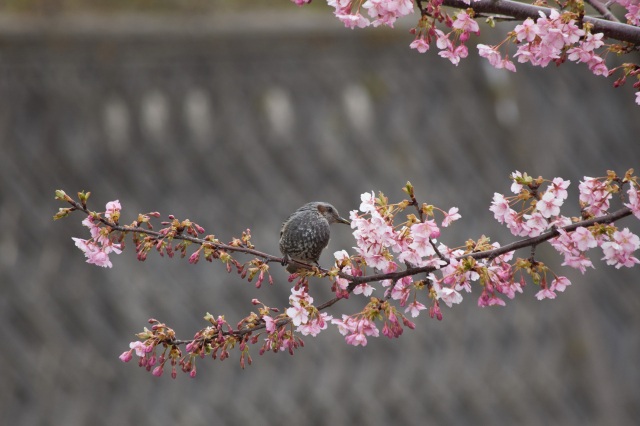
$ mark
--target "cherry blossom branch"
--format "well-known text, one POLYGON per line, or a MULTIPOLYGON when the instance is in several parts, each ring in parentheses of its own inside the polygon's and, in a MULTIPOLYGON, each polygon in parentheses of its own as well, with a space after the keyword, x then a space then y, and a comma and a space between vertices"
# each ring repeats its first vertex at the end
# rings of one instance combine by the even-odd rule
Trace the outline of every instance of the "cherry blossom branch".
MULTIPOLYGON (((182 240, 201 245, 209 245, 218 250, 222 250, 228 252, 234 252, 247 254, 255 256, 269 262, 274 262, 283 263, 285 259, 281 257, 275 256, 247 247, 222 243, 179 233, 170 237, 175 240, 182 240)), ((126 233, 135 233, 148 235, 160 239, 166 238, 167 234, 149 229, 144 228, 137 226, 125 225, 121 225, 114 221, 109 220, 101 216, 93 216, 94 212, 90 211, 86 206, 74 200, 67 196, 66 201, 73 206, 74 210, 82 211, 88 215, 94 217, 101 223, 115 231, 126 233)), ((303 264, 305 267, 310 265, 303 264)), ((298 264, 302 263, 293 261, 298 264)))
MULTIPOLYGON (((506 15, 520 20, 524 20, 528 18, 535 19, 539 17, 539 13, 542 12, 549 17, 552 9, 547 7, 538 6, 517 1, 507 0, 483 0, 473 1, 470 5, 462 0, 443 0, 443 5, 460 9, 466 9, 470 7, 477 13, 488 13, 506 15)), ((617 40, 624 41, 637 45, 640 44, 640 27, 584 15, 583 22, 589 23, 593 25, 593 32, 602 32, 606 36, 617 40)))
MULTIPOLYGON (((519 249, 536 246, 560 235, 559 229, 569 233, 580 227, 588 227, 597 224, 609 224, 633 214, 630 208, 624 207, 613 213, 607 215, 573 223, 573 224, 550 230, 536 237, 526 238, 494 249, 456 256, 455 259, 460 260, 471 257, 476 260, 487 259, 492 259, 519 249)), ((340 276, 350 281, 349 289, 351 290, 361 284, 387 280, 396 281, 404 277, 417 275, 423 273, 429 273, 433 272, 438 268, 431 266, 425 267, 410 267, 404 270, 398 272, 375 274, 355 277, 342 274, 340 276)))
MULTIPOLYGON (((416 316, 427 307, 417 298, 425 290, 430 317, 442 320, 441 303, 451 306, 462 301, 462 291, 472 292, 472 281, 481 288, 478 306, 503 305, 521 291, 527 276, 540 290, 535 294, 538 299, 552 299, 571 284, 568 279, 555 273, 535 256, 537 245, 547 242, 564 257, 564 265, 583 271, 594 266, 584 252, 596 247, 601 248, 608 265, 632 267, 640 263, 633 253, 640 248, 640 238, 627 228, 620 230, 613 223, 632 214, 640 219, 640 184, 630 168, 622 177, 609 170, 605 177, 584 179, 579 185, 582 220, 561 215, 560 208, 566 199, 570 182, 557 177, 551 181, 516 172, 511 175, 513 195, 506 197, 496 192, 490 209, 498 222, 505 224, 514 235, 527 237, 501 247, 486 237, 466 241, 463 248, 450 248, 438 241, 441 230, 460 218, 457 207, 445 211, 417 200, 410 182, 403 189, 410 198, 391 205, 383 194, 364 193, 359 210, 349 212, 358 254, 349 255, 345 250, 334 252, 335 264, 330 270, 306 264, 288 279, 295 282, 285 311, 269 307, 254 298, 251 303, 259 308, 232 326, 221 316, 215 317, 208 313, 205 318, 211 325, 199 331, 190 340, 179 340, 172 329, 154 319, 149 320, 152 329, 146 328, 119 358, 125 362, 138 355, 140 365, 160 376, 168 362, 175 378, 177 366, 194 377, 196 358, 207 355, 224 360, 232 348, 240 349, 240 366, 250 363, 249 345, 262 341, 261 352, 293 351, 304 344, 299 335, 317 335, 330 323, 336 325, 348 344, 366 346, 368 337, 380 335, 377 323, 382 323, 382 334, 390 338, 400 337, 404 327, 413 329, 415 325, 406 315, 416 316), (360 312, 337 319, 323 311, 352 294, 371 296, 374 282, 380 282, 385 291, 382 297, 372 297, 360 312), (308 278, 312 276, 331 279, 334 297, 316 306, 309 292, 308 278), (616 193, 625 207, 609 214, 610 200, 616 193), (529 258, 514 258, 515 250, 531 247, 529 258), (441 222, 436 222, 436 213, 445 215, 441 222), (413 279, 418 274, 426 274, 423 279, 413 279), (397 220, 406 213, 406 221, 397 220)), ((189 258, 189 263, 196 263, 202 254, 207 261, 217 259, 226 264, 228 273, 235 266, 239 275, 249 281, 258 275, 257 288, 266 274, 272 284, 268 262, 284 263, 284 259, 253 249, 248 229, 228 244, 221 243, 211 235, 199 238, 204 229, 189 220, 179 221, 171 215, 160 231, 153 231, 150 217, 159 217, 159 213, 142 214, 129 226, 119 225, 121 205, 118 200, 107 203, 103 214, 87 209, 88 193, 80 192, 77 201, 57 190, 56 198, 72 205, 60 210, 53 219, 65 217, 75 210, 87 214, 82 224, 90 229, 91 239, 72 238, 91 263, 110 268, 109 253, 121 253, 125 235, 132 233, 139 260, 144 260, 151 248, 171 256, 177 251, 185 258, 188 242, 199 246, 189 258), (243 253, 256 257, 244 263, 237 262, 229 253, 243 253)))
MULTIPOLYGON (((511 0, 328 0, 329 5, 335 8, 334 15, 349 28, 373 26, 393 26, 396 19, 415 13, 416 5, 420 15, 416 24, 410 31, 414 38, 409 47, 422 54, 428 52, 434 44, 439 50, 437 54, 457 67, 470 53, 468 45, 472 35, 480 36, 480 26, 476 18, 484 17, 491 28, 497 21, 523 21, 507 32, 505 38, 494 45, 476 44, 477 53, 488 60, 492 67, 517 72, 516 62, 544 68, 552 62, 558 65, 568 62, 584 64, 595 75, 606 77, 619 74, 612 86, 621 87, 629 78, 635 91, 635 102, 640 106, 640 65, 628 61, 610 70, 605 62, 609 52, 619 56, 640 50, 640 5, 630 0, 612 0, 624 7, 626 23, 622 23, 598 0, 556 1, 558 8, 545 7, 511 0), (585 14, 585 1, 602 14, 604 19, 585 14), (448 8, 459 9, 452 13, 448 8)), ((291 0, 298 4, 307 3, 311 0, 291 0)))

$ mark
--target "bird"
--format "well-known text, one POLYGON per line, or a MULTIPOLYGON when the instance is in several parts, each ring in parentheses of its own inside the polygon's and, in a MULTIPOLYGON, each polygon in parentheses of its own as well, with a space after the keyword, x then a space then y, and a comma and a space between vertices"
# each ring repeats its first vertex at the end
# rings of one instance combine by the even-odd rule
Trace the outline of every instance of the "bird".
POLYGON ((321 254, 328 244, 330 239, 330 225, 334 223, 341 223, 349 225, 350 221, 340 216, 337 209, 329 203, 316 201, 305 204, 294 212, 283 222, 280 233, 279 246, 281 252, 284 256, 283 264, 288 263, 286 269, 290 273, 296 273, 302 266, 287 262, 293 260, 304 263, 317 265, 321 254))

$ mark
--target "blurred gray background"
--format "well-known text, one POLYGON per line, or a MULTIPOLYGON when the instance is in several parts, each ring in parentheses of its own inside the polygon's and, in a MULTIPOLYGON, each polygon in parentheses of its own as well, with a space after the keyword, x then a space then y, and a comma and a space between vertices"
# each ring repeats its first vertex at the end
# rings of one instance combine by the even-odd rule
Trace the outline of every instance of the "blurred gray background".
MULTIPOLYGON (((394 202, 402 199, 401 187, 410 179, 420 199, 441 207, 459 206, 463 219, 440 238, 453 247, 484 234, 504 244, 513 240, 493 219, 488 209, 493 193, 509 191, 508 175, 514 170, 572 180, 568 214, 576 214, 578 180, 634 167, 640 171, 640 114, 630 87, 613 90, 612 80, 594 76, 585 67, 569 64, 544 70, 520 65, 516 74, 492 70, 474 52, 456 68, 433 51, 423 56, 409 49, 411 18, 398 30, 346 30, 321 6, 320 13, 288 6, 285 12, 197 9, 175 13, 62 13, 55 8, 65 2, 42 2, 35 16, 11 9, 9 1, 0 15, 0 336, 0 414, 11 425, 234 424, 501 425, 633 425, 640 419, 640 273, 603 266, 593 251, 596 269, 583 276, 562 266, 548 249, 539 249, 537 256, 574 282, 556 301, 536 301, 533 285, 504 308, 477 308, 478 290, 452 309, 443 308, 444 321, 431 320, 425 312, 399 340, 370 339, 366 348, 348 346, 334 327, 312 339, 295 355, 252 352, 255 365, 241 371, 236 353, 227 361, 199 361, 197 379, 154 377, 132 362, 126 365, 117 359, 151 316, 165 322, 186 339, 205 325, 204 313, 223 314, 233 324, 253 309, 249 301, 255 296, 272 306, 285 306, 290 290, 284 271, 274 265, 275 284, 258 290, 214 262, 191 266, 181 259, 136 261, 130 245, 109 270, 86 264, 70 237, 87 235, 79 214, 55 223, 50 219, 61 205, 53 199, 55 189, 91 191, 90 207, 101 211, 108 200, 119 199, 123 206, 122 222, 131 222, 139 212, 158 211, 195 221, 225 241, 250 227, 257 247, 276 255, 280 222, 297 207, 310 200, 330 200, 343 214, 358 207, 362 191, 383 191, 394 202)), ((348 229, 337 227, 321 263, 328 265, 333 251, 355 245, 348 229)), ((356 296, 329 309, 333 316, 358 311, 367 301, 356 296)), ((311 285, 317 303, 331 297, 326 281, 311 285)), ((640 230, 636 219, 628 218, 620 226, 640 230)), ((506 32, 483 30, 493 42, 506 32)))

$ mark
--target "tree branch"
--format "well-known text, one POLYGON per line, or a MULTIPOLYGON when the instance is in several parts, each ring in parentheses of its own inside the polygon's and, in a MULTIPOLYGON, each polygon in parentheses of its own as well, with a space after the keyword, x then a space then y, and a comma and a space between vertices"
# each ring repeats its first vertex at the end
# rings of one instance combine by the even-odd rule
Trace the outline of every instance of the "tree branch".
MULTIPOLYGON (((557 229, 552 229, 538 236, 517 241, 495 249, 460 255, 454 259, 459 260, 471 257, 476 260, 485 259, 491 259, 522 248, 534 247, 560 235, 559 229, 570 233, 580 227, 588 227, 597 224, 609 224, 632 214, 631 208, 624 207, 619 210, 610 214, 574 223, 557 229)), ((359 284, 388 280, 395 282, 404 277, 425 273, 427 274, 435 271, 437 267, 431 266, 423 267, 409 267, 401 271, 360 276, 351 276, 340 271, 337 275, 349 281, 347 290, 350 294, 359 284)), ((257 250, 209 241, 204 239, 182 234, 170 236, 176 240, 183 240, 202 245, 208 244, 219 250, 249 254, 270 261, 282 263, 284 259, 257 250)), ((145 234, 160 239, 168 236, 157 231, 134 226, 123 226, 99 216, 98 220, 113 230, 125 233, 131 232, 145 234)), ((239 337, 265 328, 267 324, 263 323, 254 323, 249 327, 228 331, 220 331, 222 335, 232 335, 239 337)), ((319 311, 325 310, 339 301, 342 297, 335 297, 315 307, 319 311)), ((89 215, 94 214, 80 203, 68 197, 67 201, 75 208, 89 215)), ((292 318, 283 318, 277 321, 277 326, 281 327, 290 323, 292 318)), ((191 340, 176 340, 167 343, 173 345, 188 344, 191 340)), ((323 274, 327 274, 330 270, 318 268, 323 274)), ((441 256, 444 261, 448 260, 441 256)))
MULTIPOLYGON (((443 5, 461 9, 466 9, 470 7, 475 11, 479 13, 492 13, 510 16, 522 20, 529 18, 535 19, 539 17, 539 12, 544 12, 548 17, 552 9, 547 7, 543 7, 510 0, 481 0, 472 2, 470 6, 461 0, 443 0, 443 5)), ((607 37, 635 44, 640 44, 640 27, 588 16, 584 16, 583 21, 592 24, 594 33, 602 32, 607 37)))
POLYGON ((586 2, 602 15, 604 19, 614 22, 620 22, 617 17, 615 17, 609 9, 608 6, 602 3, 598 0, 586 0, 586 2))

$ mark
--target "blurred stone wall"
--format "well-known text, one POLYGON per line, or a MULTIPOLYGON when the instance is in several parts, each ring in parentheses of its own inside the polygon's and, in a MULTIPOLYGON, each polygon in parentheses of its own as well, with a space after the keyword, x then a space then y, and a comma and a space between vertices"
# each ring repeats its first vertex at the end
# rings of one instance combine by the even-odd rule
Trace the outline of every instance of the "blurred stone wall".
MULTIPOLYGON (((249 313, 253 296, 272 306, 285 306, 290 290, 284 273, 274 266, 275 285, 257 290, 215 264, 190 265, 180 259, 137 262, 130 249, 115 258, 113 270, 87 265, 70 237, 85 235, 78 216, 54 223, 51 218, 60 205, 52 199, 55 189, 92 191, 91 206, 100 210, 106 201, 120 199, 125 222, 140 212, 156 211, 194 220, 225 241, 250 227, 257 247, 277 255, 277 234, 283 218, 309 200, 328 200, 345 213, 358 207, 362 191, 383 191, 393 202, 402 199, 401 187, 410 179, 420 199, 444 208, 458 206, 464 219, 441 236, 452 247, 485 233, 503 244, 512 241, 487 211, 494 192, 508 192, 510 171, 571 179, 573 206, 580 178, 640 167, 640 113, 630 88, 611 89, 611 82, 572 64, 544 70, 521 66, 515 75, 487 68, 474 52, 457 68, 431 52, 423 56, 407 49, 411 37, 404 31, 347 31, 329 17, 294 13, 283 16, 244 14, 194 18, 94 17, 35 20, 0 18, 0 337, 5 344, 0 354, 0 411, 8 425, 230 424, 350 424, 633 425, 640 416, 640 283, 638 270, 618 270, 604 266, 593 252, 597 269, 584 276, 560 266, 548 249, 539 248, 537 255, 574 284, 554 301, 535 301, 533 287, 503 308, 478 309, 477 291, 452 309, 445 308, 442 323, 420 315, 415 331, 407 331, 399 340, 371 339, 366 349, 347 346, 335 328, 311 339, 295 356, 253 353, 254 365, 241 371, 235 355, 225 362, 199 361, 197 379, 156 377, 117 358, 151 316, 168 323, 185 339, 204 326, 204 313, 224 314, 231 324, 249 313)), ((321 263, 329 264, 332 251, 355 245, 347 228, 337 228, 321 263)), ((333 316, 354 312, 367 301, 354 297, 330 308, 333 316)), ((325 282, 311 285, 317 303, 331 297, 325 282)), ((620 225, 640 229, 633 218, 620 225)))

